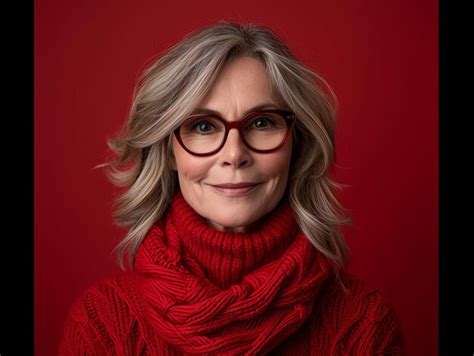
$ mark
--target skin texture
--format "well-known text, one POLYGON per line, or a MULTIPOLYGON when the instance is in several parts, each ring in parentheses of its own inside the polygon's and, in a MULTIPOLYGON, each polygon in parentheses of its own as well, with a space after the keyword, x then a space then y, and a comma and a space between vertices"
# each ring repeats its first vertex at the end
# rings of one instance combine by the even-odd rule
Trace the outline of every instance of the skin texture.
MULTIPOLYGON (((206 219, 209 225, 220 231, 247 232, 264 216, 275 208, 283 195, 287 185, 292 149, 292 138, 290 137, 283 147, 272 153, 257 153, 252 151, 243 143, 237 130, 232 129, 223 148, 213 156, 199 157, 187 153, 173 136, 174 169, 178 171, 179 185, 184 198, 195 211, 206 219), (242 182, 260 182, 258 186, 245 196, 230 197, 218 191, 210 185, 242 182)), ((274 108, 280 108, 276 99, 272 97, 270 83, 265 67, 260 61, 247 57, 240 57, 228 64, 220 74, 210 91, 198 107, 215 110, 227 121, 238 121, 243 117, 246 111, 260 104, 272 103, 274 108)))

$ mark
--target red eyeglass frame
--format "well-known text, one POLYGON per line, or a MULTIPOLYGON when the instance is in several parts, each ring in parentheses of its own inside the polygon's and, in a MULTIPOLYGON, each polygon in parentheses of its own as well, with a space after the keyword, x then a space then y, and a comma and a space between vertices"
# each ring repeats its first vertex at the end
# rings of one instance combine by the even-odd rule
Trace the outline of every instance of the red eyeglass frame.
POLYGON ((205 156, 209 156, 214 154, 221 150, 226 143, 229 131, 234 128, 238 130, 241 138, 245 145, 251 150, 258 153, 271 153, 276 151, 286 143, 292 131, 295 120, 295 114, 289 111, 278 109, 270 109, 266 110, 263 110, 251 112, 238 121, 229 122, 217 115, 210 114, 196 115, 189 116, 189 118, 213 118, 222 122, 225 128, 225 133, 221 145, 213 151, 206 153, 196 153, 189 150, 184 144, 180 135, 181 124, 177 129, 174 130, 174 134, 183 149, 192 155, 201 157, 205 156), (247 143, 241 130, 247 122, 259 115, 268 113, 275 113, 281 115, 285 120, 288 128, 283 141, 275 148, 267 150, 259 150, 254 148, 249 144, 247 143))

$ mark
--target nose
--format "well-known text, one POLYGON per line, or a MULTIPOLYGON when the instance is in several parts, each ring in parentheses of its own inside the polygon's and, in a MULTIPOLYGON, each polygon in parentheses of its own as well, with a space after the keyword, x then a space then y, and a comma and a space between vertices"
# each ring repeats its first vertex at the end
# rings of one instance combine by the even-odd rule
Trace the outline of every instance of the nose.
POLYGON ((234 128, 229 131, 226 141, 223 147, 220 152, 221 165, 226 166, 231 166, 236 169, 246 167, 252 163, 252 157, 250 151, 241 138, 240 134, 238 130, 234 128))

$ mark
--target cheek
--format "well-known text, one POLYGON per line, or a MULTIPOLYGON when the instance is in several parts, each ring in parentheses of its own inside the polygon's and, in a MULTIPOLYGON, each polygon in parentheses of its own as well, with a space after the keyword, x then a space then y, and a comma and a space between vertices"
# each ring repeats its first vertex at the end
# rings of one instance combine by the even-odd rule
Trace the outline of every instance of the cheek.
POLYGON ((203 179, 207 176, 212 164, 208 159, 200 157, 193 156, 182 149, 181 147, 174 144, 173 147, 177 171, 180 180, 199 181, 203 179))
POLYGON ((291 158, 291 145, 288 149, 284 150, 263 159, 261 164, 264 172, 266 172, 268 179, 273 179, 281 183, 286 183, 288 175, 291 158))

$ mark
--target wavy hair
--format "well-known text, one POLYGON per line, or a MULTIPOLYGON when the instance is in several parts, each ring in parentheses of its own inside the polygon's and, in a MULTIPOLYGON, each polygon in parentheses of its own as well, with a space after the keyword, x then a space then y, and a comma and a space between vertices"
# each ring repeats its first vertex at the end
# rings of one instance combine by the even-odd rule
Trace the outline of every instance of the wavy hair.
POLYGON ((336 198, 334 191, 343 187, 330 178, 329 171, 335 158, 335 146, 334 137, 337 101, 334 92, 325 80, 295 58, 281 39, 268 27, 255 24, 241 24, 228 21, 221 21, 188 34, 184 39, 166 51, 142 73, 136 84, 128 120, 117 134, 107 140, 109 148, 115 153, 114 158, 97 167, 106 166, 107 177, 117 186, 127 188, 116 198, 114 218, 118 226, 127 227, 127 234, 116 247, 118 264, 125 271, 124 260, 127 253, 129 265, 133 268, 136 251, 150 228, 168 209, 178 184, 176 172, 171 169, 170 162, 174 159, 171 145, 173 132, 180 124, 203 99, 226 64, 237 57, 248 56, 260 60, 265 66, 271 82, 273 94, 295 113, 297 118, 294 131, 294 149, 287 189, 289 200, 301 229, 315 248, 332 261, 337 276, 346 264, 349 254, 340 228, 352 220, 336 198))

